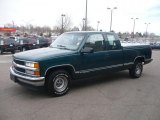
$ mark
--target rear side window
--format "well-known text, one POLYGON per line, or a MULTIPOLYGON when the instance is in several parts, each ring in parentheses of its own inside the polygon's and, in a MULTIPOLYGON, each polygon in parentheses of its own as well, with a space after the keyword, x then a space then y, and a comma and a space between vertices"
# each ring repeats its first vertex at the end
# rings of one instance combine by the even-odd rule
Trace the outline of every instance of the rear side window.
POLYGON ((103 42, 104 44, 104 39, 102 35, 103 34, 93 34, 89 36, 85 44, 85 47, 89 47, 93 48, 95 52, 98 51, 103 51, 104 50, 104 46, 103 42))
POLYGON ((22 39, 21 42, 22 40, 22 44, 28 44, 29 43, 28 39, 22 39))
POLYGON ((114 35, 107 35, 107 39, 108 39, 110 45, 113 45, 115 40, 116 40, 114 35))
POLYGON ((14 44, 15 42, 15 40, 13 39, 6 39, 6 44, 14 44))
POLYGON ((106 38, 107 36, 107 43, 106 41, 107 47, 107 49, 110 50, 115 50, 120 49, 120 41, 116 39, 116 37, 112 34, 107 34, 106 38))

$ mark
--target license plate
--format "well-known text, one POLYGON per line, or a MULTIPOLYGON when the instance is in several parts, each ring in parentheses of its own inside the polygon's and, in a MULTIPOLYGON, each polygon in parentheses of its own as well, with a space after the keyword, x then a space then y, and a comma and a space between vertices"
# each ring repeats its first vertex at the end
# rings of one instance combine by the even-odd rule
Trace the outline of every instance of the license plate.
POLYGON ((11 43, 10 47, 14 46, 12 45, 11 43))

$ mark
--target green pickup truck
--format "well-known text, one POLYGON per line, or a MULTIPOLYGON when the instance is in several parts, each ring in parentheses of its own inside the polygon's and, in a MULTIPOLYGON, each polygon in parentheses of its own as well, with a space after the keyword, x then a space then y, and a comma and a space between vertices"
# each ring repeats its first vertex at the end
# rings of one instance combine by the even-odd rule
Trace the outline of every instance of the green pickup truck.
POLYGON ((71 81, 81 79, 88 78, 104 74, 125 70, 129 70, 129 75, 133 78, 138 78, 141 76, 143 69, 143 65, 152 62, 152 51, 150 45, 143 45, 121 46, 118 36, 114 33, 110 32, 69 32, 63 34, 56 39, 48 48, 44 48, 18 53, 13 55, 13 62, 10 68, 10 79, 22 85, 28 87, 34 87, 32 88, 41 87, 46 88, 48 92, 52 95, 60 96, 65 94, 68 92, 71 81))

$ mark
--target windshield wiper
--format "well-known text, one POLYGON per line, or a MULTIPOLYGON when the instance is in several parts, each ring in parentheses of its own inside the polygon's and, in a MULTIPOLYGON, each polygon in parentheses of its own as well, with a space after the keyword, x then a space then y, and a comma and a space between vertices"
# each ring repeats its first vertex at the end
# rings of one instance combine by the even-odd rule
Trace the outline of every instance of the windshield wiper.
POLYGON ((56 46, 60 49, 63 49, 70 50, 70 49, 63 45, 58 45, 56 46))

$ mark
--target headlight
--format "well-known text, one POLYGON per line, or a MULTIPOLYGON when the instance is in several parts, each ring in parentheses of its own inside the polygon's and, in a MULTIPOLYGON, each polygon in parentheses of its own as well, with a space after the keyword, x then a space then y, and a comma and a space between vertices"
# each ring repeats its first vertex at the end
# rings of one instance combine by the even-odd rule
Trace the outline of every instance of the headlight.
POLYGON ((25 70, 25 73, 32 75, 39 76, 40 75, 40 71, 35 71, 29 70, 25 70))
POLYGON ((39 68, 39 63, 35 62, 27 62, 24 64, 28 67, 37 68, 39 68))

